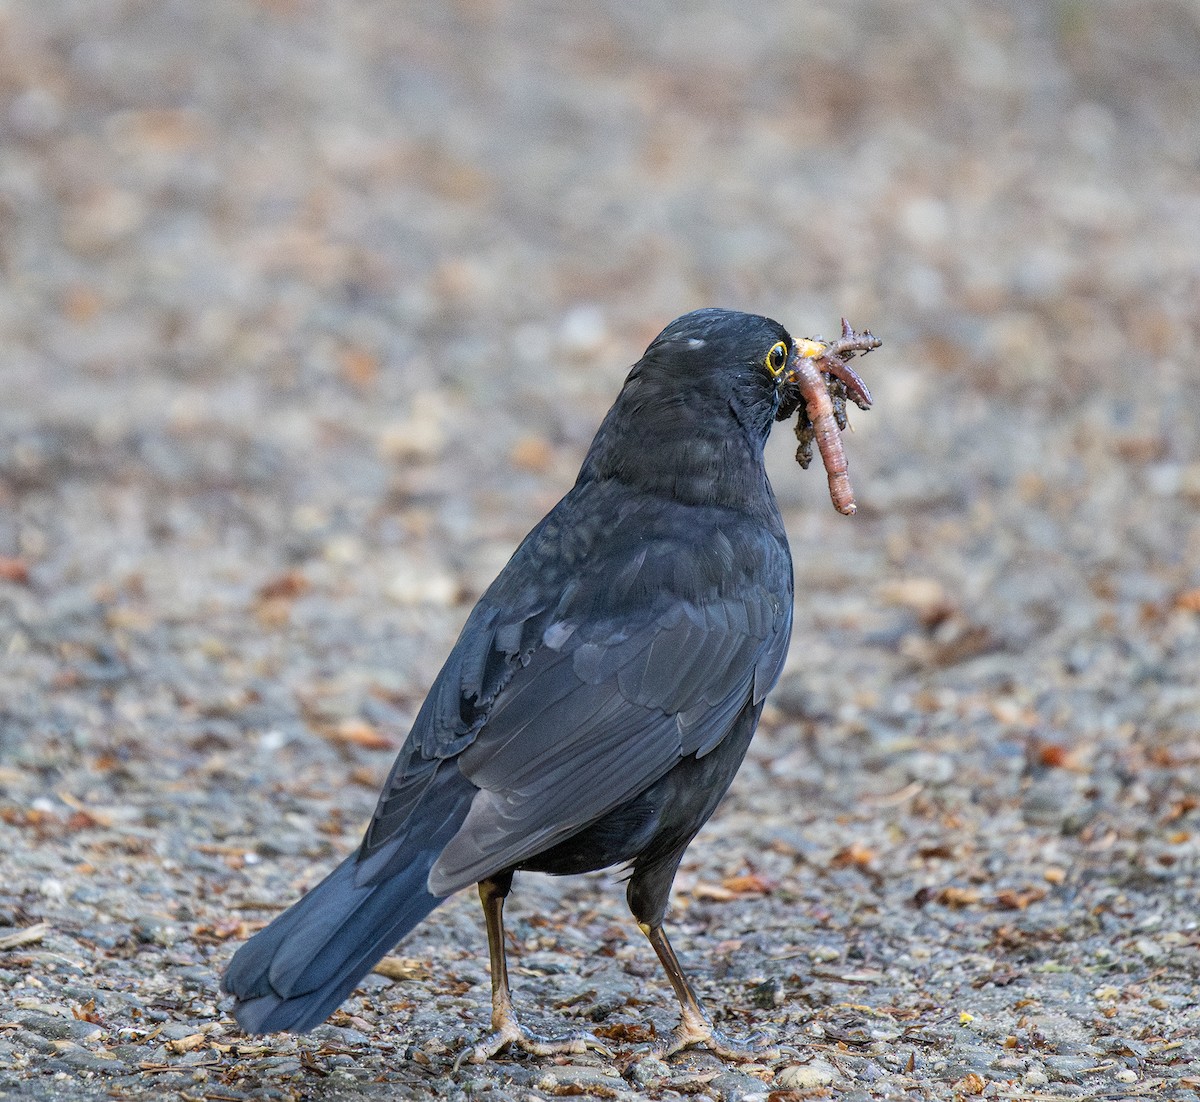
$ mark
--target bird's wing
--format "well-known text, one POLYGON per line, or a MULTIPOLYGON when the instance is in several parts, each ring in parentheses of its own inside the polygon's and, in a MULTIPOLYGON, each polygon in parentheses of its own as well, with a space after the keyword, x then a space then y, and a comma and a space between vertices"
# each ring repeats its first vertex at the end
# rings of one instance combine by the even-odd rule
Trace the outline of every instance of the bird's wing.
POLYGON ((657 505, 633 523, 625 503, 616 522, 594 520, 603 510, 575 507, 570 496, 530 536, 475 608, 424 704, 387 781, 360 853, 359 883, 387 876, 404 854, 403 838, 420 834, 422 793, 444 770, 453 769, 478 790, 464 824, 444 851, 429 879, 434 894, 447 894, 547 848, 651 785, 687 754, 705 754, 719 743, 748 699, 761 700, 779 675, 790 634, 791 576, 786 547, 754 526, 716 529, 700 516, 673 520, 657 505))
POLYGON ((542 602, 523 609, 521 614, 504 614, 501 605, 484 597, 474 609, 414 720, 413 726, 388 775, 360 849, 356 880, 359 885, 384 878, 396 871, 393 866, 406 860, 405 838, 418 839, 427 827, 421 814, 422 798, 438 776, 448 769, 459 772, 454 758, 476 739, 502 689, 542 643, 542 632, 548 617, 542 602))
POLYGON ((790 609, 761 589, 740 598, 675 608, 632 631, 625 628, 593 641, 540 650, 501 694, 474 742, 457 757, 459 769, 479 790, 462 826, 443 851, 429 877, 435 894, 456 890, 544 851, 649 787, 686 756, 707 754, 725 737, 738 713, 752 700, 759 701, 776 678, 786 647, 790 609))

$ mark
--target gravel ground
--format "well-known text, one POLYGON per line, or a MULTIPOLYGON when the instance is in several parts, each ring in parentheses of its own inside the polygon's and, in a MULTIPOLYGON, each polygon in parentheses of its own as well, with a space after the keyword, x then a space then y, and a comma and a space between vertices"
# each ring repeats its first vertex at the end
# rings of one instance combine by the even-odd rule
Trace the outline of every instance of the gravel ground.
POLYGON ((1191 1098, 1200 1093, 1200 322, 1200 14, 1189 0, 712 3, 706 5, 276 0, 0 0, 0 1093, 7 1097, 241 1099, 549 1098, 569 1093, 616 1099, 1191 1098), (217 977, 235 946, 355 846, 391 757, 468 609, 522 534, 569 485, 591 433, 647 339, 679 312, 710 303, 772 313, 799 334, 834 333, 841 313, 887 342, 861 366, 878 400, 847 441, 861 511, 851 520, 834 514, 819 471, 800 472, 783 426, 770 455, 797 562, 797 629, 789 665, 736 787, 684 862, 673 907, 676 944, 718 1019, 783 1045, 781 1060, 732 1069, 699 1052, 663 1064, 645 1055, 676 1010, 614 877, 523 878, 510 908, 517 1006, 540 1029, 595 1028, 615 1055, 452 1066, 488 1022, 486 950, 475 901, 456 897, 400 946, 395 959, 313 1035, 247 1040, 223 1012, 217 977))

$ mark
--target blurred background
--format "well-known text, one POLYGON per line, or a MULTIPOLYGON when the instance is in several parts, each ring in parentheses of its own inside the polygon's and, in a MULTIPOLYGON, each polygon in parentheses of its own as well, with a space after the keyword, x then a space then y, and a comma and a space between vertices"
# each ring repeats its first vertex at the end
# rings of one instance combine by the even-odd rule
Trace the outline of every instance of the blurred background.
MULTIPOLYGON (((841 314, 886 342, 859 367, 877 397, 846 442, 861 512, 851 520, 833 512, 820 471, 796 468, 788 426, 779 426, 769 454, 796 555, 798 606, 793 657, 733 805, 806 823, 908 783, 938 793, 965 833, 1021 862, 1075 814, 1068 869, 1090 843, 1077 832, 1106 815, 1128 861, 1172 900, 1161 879, 1196 867, 1193 785, 1200 744, 1200 8, 1188 0, 647 3, 0 0, 0 791, 9 807, 11 899, 38 888, 22 857, 33 821, 69 822, 61 792, 121 823, 157 823, 154 853, 184 855, 223 891, 249 890, 232 867, 267 832, 292 864, 285 895, 310 875, 315 822, 326 855, 351 848, 390 758, 472 602, 529 528, 569 486, 595 427, 648 340, 677 314, 710 304, 772 314, 797 335, 835 335, 841 314), (194 840, 233 838, 206 867, 194 840)), ((939 857, 896 857, 887 868, 908 887, 951 879, 966 867, 956 842, 939 857)), ((158 890, 193 907, 196 885, 165 869, 158 890)))
MULTIPOLYGON (((280 577, 291 607, 257 638, 285 680, 328 651, 338 663, 383 632, 387 673, 417 693, 433 674, 455 626, 522 534, 569 485, 596 424, 648 340, 675 315, 710 303, 771 314, 800 335, 834 334, 842 313, 887 341, 862 369, 878 399, 847 443, 863 512, 849 523, 829 509, 822 476, 794 468, 785 426, 771 447, 775 484, 791 515, 801 592, 811 615, 891 634, 920 666, 935 651, 1093 647, 1119 629, 1156 647, 1196 636, 1192 591, 1199 585, 1200 13, 1188 2, 778 3, 559 6, 535 3, 53 2, 0 5, 0 554, 9 560, 8 617, 127 617, 101 665, 148 646, 146 679, 169 682, 159 660, 196 661, 190 636, 280 577)), ((77 708, 76 685, 51 692, 63 658, 18 629, 8 704, 19 727, 77 708)), ((261 633, 253 619, 227 626, 234 649, 261 633)), ((124 721, 137 730, 148 682, 140 679, 124 721)), ((219 662, 189 672, 226 689, 219 662)))

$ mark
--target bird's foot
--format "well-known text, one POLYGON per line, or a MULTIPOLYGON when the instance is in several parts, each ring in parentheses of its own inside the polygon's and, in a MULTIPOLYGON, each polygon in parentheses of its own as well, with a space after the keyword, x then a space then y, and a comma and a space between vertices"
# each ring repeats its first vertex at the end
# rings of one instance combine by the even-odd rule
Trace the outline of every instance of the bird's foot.
POLYGON ((702 1046, 720 1058, 734 1063, 748 1063, 776 1059, 780 1054, 778 1049, 763 1045, 765 1039, 760 1035, 754 1035, 744 1040, 729 1037, 716 1028, 704 1012, 698 1013, 685 1008, 678 1026, 674 1029, 669 1037, 657 1046, 657 1055, 664 1059, 686 1049, 702 1046))
POLYGON ((530 1032, 520 1025, 515 1017, 509 1017, 499 1022, 493 1022, 494 1030, 483 1038, 474 1046, 463 1051, 455 1062, 455 1071, 464 1062, 478 1064, 486 1062, 508 1046, 512 1045, 532 1055, 547 1056, 566 1054, 581 1054, 591 1049, 611 1058, 612 1052, 589 1032, 557 1037, 546 1037, 530 1032))

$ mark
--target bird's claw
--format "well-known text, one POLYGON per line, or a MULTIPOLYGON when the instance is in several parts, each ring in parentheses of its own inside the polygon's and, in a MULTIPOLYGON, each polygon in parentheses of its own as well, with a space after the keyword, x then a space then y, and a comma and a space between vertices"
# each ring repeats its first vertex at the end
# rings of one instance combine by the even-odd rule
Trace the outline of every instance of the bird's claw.
POLYGON ((705 1014, 698 1015, 685 1012, 679 1024, 666 1039, 656 1046, 656 1055, 663 1059, 690 1048, 702 1046, 720 1058, 735 1063, 751 1063, 777 1059, 780 1054, 779 1049, 764 1044, 766 1038, 760 1034, 754 1034, 744 1040, 730 1038, 715 1027, 705 1014))
POLYGON ((462 1063, 482 1064, 511 1044, 531 1055, 543 1057, 566 1054, 581 1054, 590 1050, 610 1058, 613 1053, 592 1034, 583 1033, 554 1038, 541 1036, 525 1029, 515 1020, 511 1019, 501 1023, 493 1032, 480 1039, 477 1044, 464 1050, 455 1061, 454 1070, 458 1070, 462 1063))

